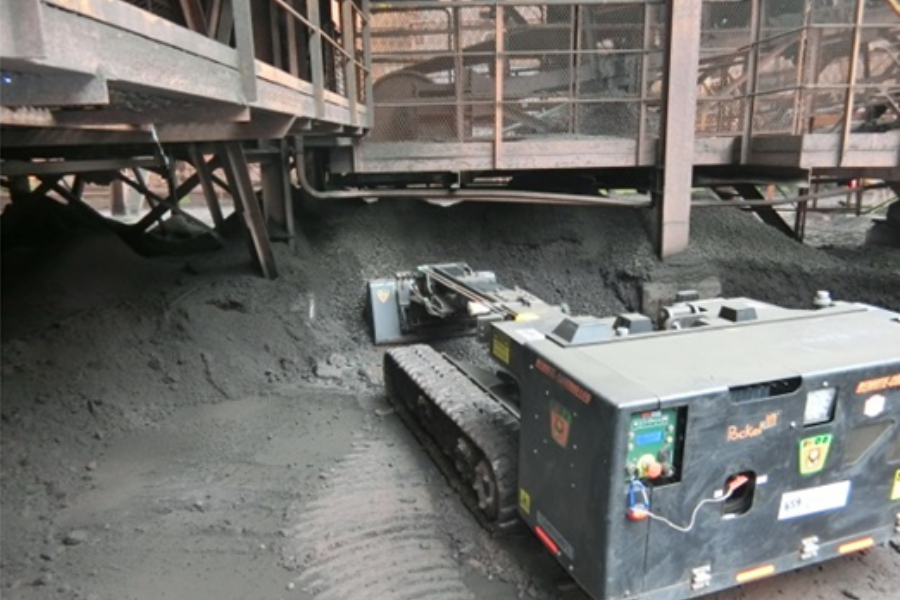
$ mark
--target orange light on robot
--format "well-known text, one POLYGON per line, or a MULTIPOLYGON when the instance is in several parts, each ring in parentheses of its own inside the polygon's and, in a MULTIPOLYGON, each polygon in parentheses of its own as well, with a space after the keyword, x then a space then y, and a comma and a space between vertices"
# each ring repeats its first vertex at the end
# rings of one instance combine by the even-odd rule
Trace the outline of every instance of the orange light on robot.
POLYGON ((841 544, 838 548, 838 552, 842 555, 859 551, 872 547, 875 543, 872 537, 861 538, 861 539, 841 544))
POLYGON ((740 584, 767 577, 775 573, 776 569, 774 565, 768 564, 742 571, 736 574, 735 579, 740 584))

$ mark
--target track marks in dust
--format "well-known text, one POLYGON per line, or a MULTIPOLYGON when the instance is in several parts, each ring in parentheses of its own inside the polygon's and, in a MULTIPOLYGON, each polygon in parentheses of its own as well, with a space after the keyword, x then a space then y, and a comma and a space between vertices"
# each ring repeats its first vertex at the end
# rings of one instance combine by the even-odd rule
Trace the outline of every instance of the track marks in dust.
POLYGON ((368 600, 375 597, 384 600, 471 600, 474 596, 462 581, 460 570, 447 545, 438 533, 438 518, 420 465, 402 449, 374 441, 357 444, 352 452, 328 475, 323 488, 309 502, 296 502, 288 510, 289 525, 285 550, 287 560, 296 564, 300 573, 296 583, 318 600, 368 600))

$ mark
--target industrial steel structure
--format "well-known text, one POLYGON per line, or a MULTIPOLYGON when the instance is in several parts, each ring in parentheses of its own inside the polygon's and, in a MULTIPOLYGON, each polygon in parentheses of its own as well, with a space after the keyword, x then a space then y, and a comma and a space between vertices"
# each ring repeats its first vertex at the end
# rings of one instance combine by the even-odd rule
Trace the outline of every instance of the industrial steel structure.
POLYGON ((408 196, 449 202, 472 199, 653 206, 659 253, 668 256, 687 246, 693 186, 710 186, 730 204, 742 202, 788 234, 796 235, 757 188, 760 184, 787 180, 807 188, 821 182, 878 179, 896 188, 900 175, 900 4, 895 0, 633 0, 605 1, 393 0, 372 5, 364 0, 20 0, 0 4, 0 58, 2 62, 2 174, 13 196, 52 192, 77 203, 84 181, 117 178, 146 194, 155 208, 137 227, 146 229, 194 187, 201 186, 218 224, 217 189, 228 190, 245 217, 263 273, 275 275, 269 237, 294 234, 289 197, 293 177, 311 195, 328 198, 408 196), (168 193, 153 192, 141 179, 138 167, 158 171, 168 182, 168 193), (261 162, 262 206, 257 201, 247 162, 261 162), (644 190, 650 200, 614 200, 615 188, 644 190), (177 161, 191 163, 196 172, 178 181, 177 161), (41 179, 37 190, 23 185, 25 175, 41 179))

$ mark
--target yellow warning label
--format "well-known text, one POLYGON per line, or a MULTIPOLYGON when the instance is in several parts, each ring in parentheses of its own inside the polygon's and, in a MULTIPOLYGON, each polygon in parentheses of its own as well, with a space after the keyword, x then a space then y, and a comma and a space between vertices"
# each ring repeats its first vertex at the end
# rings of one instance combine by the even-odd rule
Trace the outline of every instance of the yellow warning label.
POLYGON ((893 500, 891 501, 900 499, 900 468, 895 473, 890 499, 893 500))
POLYGON ((492 352, 496 358, 506 364, 509 364, 510 356, 510 343, 508 338, 499 334, 495 334, 492 343, 492 352))
POLYGON ((800 444, 800 474, 807 475, 817 473, 822 470, 825 465, 833 435, 831 434, 821 434, 816 436, 810 437, 802 440, 800 444))
POLYGON ((529 493, 523 488, 520 488, 519 495, 519 502, 521 510, 525 513, 530 514, 531 505, 531 501, 529 493))
POLYGON ((376 291, 376 295, 378 299, 381 303, 385 303, 389 300, 391 295, 391 290, 382 288, 376 291))

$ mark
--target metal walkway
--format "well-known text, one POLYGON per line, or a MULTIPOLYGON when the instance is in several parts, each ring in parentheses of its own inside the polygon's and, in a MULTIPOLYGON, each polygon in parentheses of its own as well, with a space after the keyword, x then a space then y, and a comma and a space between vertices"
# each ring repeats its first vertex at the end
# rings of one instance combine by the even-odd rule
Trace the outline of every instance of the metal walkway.
POLYGON ((269 238, 292 235, 291 185, 322 198, 419 196, 446 203, 481 197, 501 201, 616 203, 596 193, 622 187, 648 191, 650 198, 624 206, 652 206, 658 252, 666 257, 687 247, 694 185, 723 191, 729 205, 744 202, 780 229, 789 230, 755 186, 781 182, 815 190, 819 184, 870 178, 898 187, 900 170, 900 0, 513 0, 390 0, 372 5, 364 0, 19 0, 0 3, 0 118, 3 185, 19 200, 40 191, 78 202, 83 184, 100 172, 146 194, 156 218, 178 210, 180 195, 200 186, 215 217, 218 193, 225 191, 235 198, 252 238, 256 262, 271 276, 269 238), (168 193, 153 197, 134 169, 151 169, 168 182, 168 193), (193 174, 179 180, 178 164, 192 164, 193 174), (260 176, 250 179, 250 163, 260 163, 260 176))

